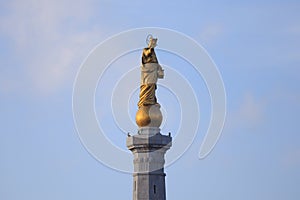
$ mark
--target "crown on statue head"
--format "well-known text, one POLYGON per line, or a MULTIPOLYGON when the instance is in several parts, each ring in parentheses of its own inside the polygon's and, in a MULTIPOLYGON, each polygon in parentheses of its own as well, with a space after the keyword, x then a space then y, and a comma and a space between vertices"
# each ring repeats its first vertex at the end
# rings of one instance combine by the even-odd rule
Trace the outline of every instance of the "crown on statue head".
POLYGON ((151 34, 149 34, 146 39, 146 42, 149 48, 154 48, 156 46, 157 42, 158 39, 153 37, 151 34))

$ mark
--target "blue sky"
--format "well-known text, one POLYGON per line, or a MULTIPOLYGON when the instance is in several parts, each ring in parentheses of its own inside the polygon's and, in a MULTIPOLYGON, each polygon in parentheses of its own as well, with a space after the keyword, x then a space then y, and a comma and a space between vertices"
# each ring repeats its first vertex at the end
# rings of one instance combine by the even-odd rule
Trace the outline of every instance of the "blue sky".
MULTIPOLYGON (((73 120, 72 107, 72 97, 73 83, 80 65, 93 47, 110 36, 129 29, 143 27, 161 27, 177 30, 193 38, 206 49, 217 65, 224 81, 227 97, 227 117, 223 133, 217 145, 208 157, 203 160, 197 158, 203 135, 199 134, 190 149, 177 161, 167 169, 167 197, 174 200, 189 199, 226 199, 230 200, 251 199, 298 200, 300 196, 300 145, 299 124, 300 102, 300 18, 298 1, 174 1, 170 2, 150 1, 95 1, 91 0, 79 1, 58 1, 12 0, 0 2, 0 118, 1 122, 0 143, 0 199, 12 200, 21 199, 35 200, 40 199, 131 199, 132 181, 131 175, 113 170, 101 164, 88 153, 79 140, 73 120)), ((113 136, 118 144, 126 143, 124 135, 113 136)), ((162 52, 158 57, 167 64, 168 60, 162 52)), ((200 86, 194 85, 194 89, 202 91, 200 86)), ((205 114, 202 120, 209 121, 205 114)))

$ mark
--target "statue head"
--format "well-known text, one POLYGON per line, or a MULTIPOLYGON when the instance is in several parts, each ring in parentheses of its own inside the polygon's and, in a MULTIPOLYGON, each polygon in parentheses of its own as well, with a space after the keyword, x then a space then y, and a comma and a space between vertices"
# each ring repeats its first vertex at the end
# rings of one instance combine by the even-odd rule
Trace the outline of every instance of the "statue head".
POLYGON ((158 39, 157 38, 153 38, 153 36, 152 35, 148 35, 147 38, 147 43, 149 48, 155 48, 157 45, 157 41, 158 39))

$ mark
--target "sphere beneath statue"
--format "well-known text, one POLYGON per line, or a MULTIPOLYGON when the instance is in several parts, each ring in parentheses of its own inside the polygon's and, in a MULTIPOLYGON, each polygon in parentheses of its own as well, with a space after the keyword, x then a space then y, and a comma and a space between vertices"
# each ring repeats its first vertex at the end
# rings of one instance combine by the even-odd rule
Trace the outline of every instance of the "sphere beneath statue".
POLYGON ((139 127, 158 127, 161 125, 162 121, 162 114, 160 110, 160 105, 158 104, 154 104, 156 105, 142 106, 140 107, 136 114, 136 122, 139 127))

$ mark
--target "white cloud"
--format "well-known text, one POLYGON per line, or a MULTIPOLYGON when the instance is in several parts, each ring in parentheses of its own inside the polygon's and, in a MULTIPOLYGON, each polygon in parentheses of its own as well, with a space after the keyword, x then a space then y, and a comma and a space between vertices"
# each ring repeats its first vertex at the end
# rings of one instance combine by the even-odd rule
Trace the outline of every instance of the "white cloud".
POLYGON ((246 93, 237 109, 232 111, 228 111, 227 119, 225 125, 225 130, 230 132, 242 129, 244 130, 251 129, 255 128, 262 124, 265 119, 265 100, 259 100, 255 99, 253 95, 249 93, 246 93))
POLYGON ((238 111, 237 112, 238 116, 242 119, 252 124, 257 124, 261 122, 263 118, 263 103, 257 102, 251 94, 246 94, 240 107, 238 111))
MULTIPOLYGON (((28 84, 27 87, 34 88, 41 92, 46 93, 60 89, 66 83, 70 84, 80 64, 91 48, 99 42, 100 31, 96 29, 83 30, 80 26, 88 24, 88 20, 92 17, 94 10, 92 1, 43 1, 31 0, 27 1, 18 0, 7 3, 7 14, 0 17, 0 33, 7 35, 14 45, 14 58, 5 58, 12 59, 18 58, 25 72, 22 76, 22 84, 28 84)), ((20 80, 15 80, 15 82, 20 82, 20 80)), ((15 87, 6 87, 10 89, 15 87)), ((14 77, 10 77, 12 80, 14 77)))
POLYGON ((200 33, 200 41, 204 43, 212 43, 219 39, 220 37, 224 32, 224 28, 219 24, 209 24, 202 29, 200 33))

